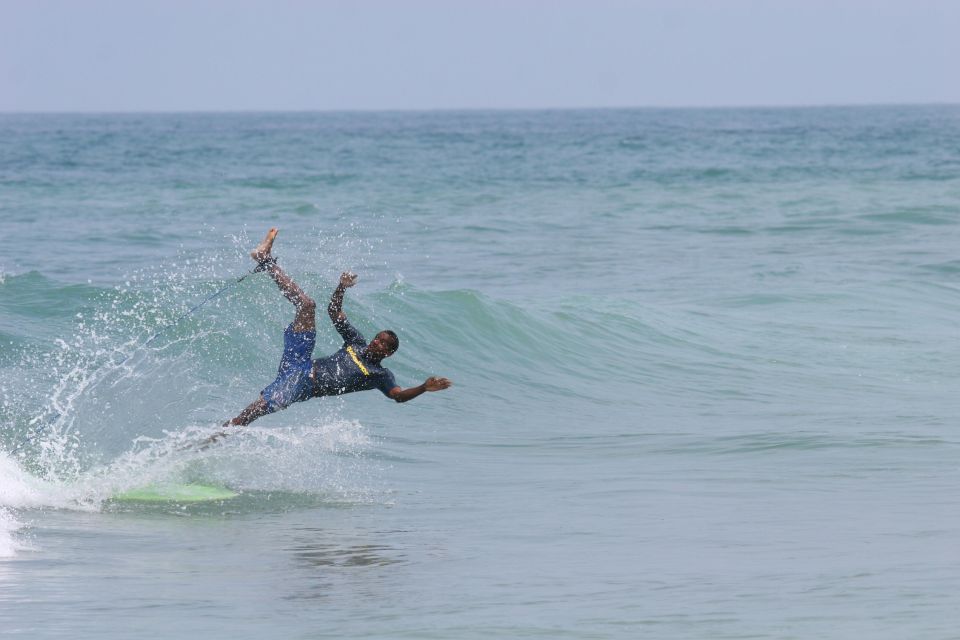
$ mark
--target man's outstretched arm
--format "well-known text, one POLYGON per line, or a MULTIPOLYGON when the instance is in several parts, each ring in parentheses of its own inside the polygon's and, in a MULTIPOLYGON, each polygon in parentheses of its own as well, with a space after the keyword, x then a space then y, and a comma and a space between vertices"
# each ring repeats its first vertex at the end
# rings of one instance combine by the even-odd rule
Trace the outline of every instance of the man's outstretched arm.
POLYGON ((426 392, 433 392, 443 390, 448 388, 453 384, 449 379, 441 377, 429 377, 425 382, 418 386, 405 389, 398 387, 391 389, 388 396, 399 403, 410 401, 426 392))

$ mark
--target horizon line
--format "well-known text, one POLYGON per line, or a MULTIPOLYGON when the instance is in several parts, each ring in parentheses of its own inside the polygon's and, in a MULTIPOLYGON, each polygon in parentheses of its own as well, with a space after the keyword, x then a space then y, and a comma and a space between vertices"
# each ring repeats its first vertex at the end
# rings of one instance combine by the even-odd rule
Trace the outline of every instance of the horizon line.
POLYGON ((960 107, 960 102, 941 101, 937 102, 878 102, 852 103, 838 102, 834 103, 786 104, 672 105, 595 106, 533 107, 434 107, 412 108, 313 108, 295 109, 273 108, 228 109, 155 109, 133 110, 12 110, 0 109, 0 115, 186 115, 219 114, 237 115, 248 114, 276 114, 397 113, 453 113, 476 112, 534 112, 589 111, 724 110, 785 110, 847 108, 943 107, 960 107))

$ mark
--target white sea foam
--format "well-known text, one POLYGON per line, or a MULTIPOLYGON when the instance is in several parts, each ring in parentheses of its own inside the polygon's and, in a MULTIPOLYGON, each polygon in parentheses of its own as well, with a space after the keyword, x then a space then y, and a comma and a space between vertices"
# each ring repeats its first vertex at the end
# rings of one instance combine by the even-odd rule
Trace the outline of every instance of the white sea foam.
POLYGON ((214 431, 208 426, 194 426, 166 434, 161 438, 137 438, 130 450, 105 465, 94 467, 69 480, 37 478, 4 453, 0 453, 0 557, 11 557, 28 546, 16 534, 23 527, 22 514, 32 509, 47 508, 98 512, 111 497, 123 492, 150 484, 192 482, 212 483, 245 491, 275 491, 322 495, 334 500, 367 502, 373 493, 367 477, 371 471, 370 463, 360 456, 369 444, 369 438, 360 422, 340 420, 313 426, 278 428, 246 428, 203 450, 197 446, 214 431))
POLYGON ((58 506, 63 503, 55 487, 35 478, 4 453, 0 453, 0 558, 15 556, 16 552, 29 547, 16 534, 24 526, 17 516, 17 510, 49 505, 58 506))
POLYGON ((235 431, 211 446, 202 448, 199 444, 217 430, 208 426, 193 426, 167 433, 161 438, 140 437, 133 441, 131 448, 107 464, 93 467, 67 480, 45 480, 33 476, 5 454, 0 454, 0 506, 19 508, 49 507, 75 509, 98 509, 103 501, 120 492, 152 483, 201 481, 242 486, 254 490, 315 491, 332 489, 329 478, 343 476, 345 468, 359 462, 370 441, 363 426, 353 420, 335 420, 312 426, 262 428, 250 427, 235 431))
POLYGON ((35 493, 24 481, 24 474, 15 463, 4 454, 0 453, 0 558, 10 557, 15 555, 23 546, 15 534, 23 525, 9 508, 31 503, 36 499, 35 493))
POLYGON ((0 558, 4 558, 14 556, 18 550, 22 549, 23 545, 16 538, 15 533, 22 525, 6 509, 0 508, 0 558))
POLYGON ((27 508, 52 505, 55 492, 50 491, 52 486, 36 478, 21 468, 19 464, 4 453, 0 453, 0 507, 11 508, 27 508))

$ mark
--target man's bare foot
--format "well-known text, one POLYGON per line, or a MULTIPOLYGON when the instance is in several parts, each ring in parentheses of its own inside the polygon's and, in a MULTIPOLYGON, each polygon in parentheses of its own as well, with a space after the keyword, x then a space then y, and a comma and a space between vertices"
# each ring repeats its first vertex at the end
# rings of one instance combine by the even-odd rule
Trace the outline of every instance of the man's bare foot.
MULTIPOLYGON (((191 450, 198 451, 203 451, 219 441, 219 439, 226 437, 231 434, 226 431, 219 431, 201 441, 183 445, 177 448, 178 451, 187 451, 191 450)), ((231 423, 225 423, 224 427, 228 426, 231 423)))
POLYGON ((256 262, 261 263, 271 258, 272 245, 278 232, 278 228, 271 228, 258 246, 252 251, 250 255, 256 262))
POLYGON ((213 444, 217 442, 220 438, 224 438, 229 434, 224 431, 221 431, 216 433, 204 440, 199 443, 198 448, 200 450, 204 450, 213 444))

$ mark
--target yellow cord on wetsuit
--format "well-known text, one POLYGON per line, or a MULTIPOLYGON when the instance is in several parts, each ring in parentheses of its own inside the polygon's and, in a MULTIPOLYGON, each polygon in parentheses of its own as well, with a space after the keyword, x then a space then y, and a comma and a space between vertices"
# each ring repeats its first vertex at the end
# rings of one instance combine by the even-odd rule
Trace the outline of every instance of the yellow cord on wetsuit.
POLYGON ((352 346, 347 346, 346 350, 353 360, 363 373, 366 376, 371 375, 367 369, 360 360, 354 350, 352 346))

